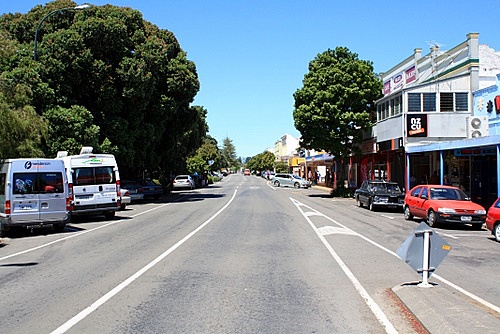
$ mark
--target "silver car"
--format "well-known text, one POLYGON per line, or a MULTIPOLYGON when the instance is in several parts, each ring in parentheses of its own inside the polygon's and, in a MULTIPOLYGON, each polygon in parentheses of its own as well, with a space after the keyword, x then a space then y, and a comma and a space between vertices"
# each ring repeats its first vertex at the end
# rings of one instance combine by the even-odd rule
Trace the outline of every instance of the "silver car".
POLYGON ((308 188, 311 186, 310 182, 298 176, 299 175, 289 174, 278 173, 272 177, 271 182, 274 186, 278 187, 282 186, 285 187, 304 188, 308 188))
POLYGON ((187 188, 191 189, 191 190, 195 188, 195 184, 193 178, 189 175, 177 175, 173 181, 173 188, 176 189, 187 188))

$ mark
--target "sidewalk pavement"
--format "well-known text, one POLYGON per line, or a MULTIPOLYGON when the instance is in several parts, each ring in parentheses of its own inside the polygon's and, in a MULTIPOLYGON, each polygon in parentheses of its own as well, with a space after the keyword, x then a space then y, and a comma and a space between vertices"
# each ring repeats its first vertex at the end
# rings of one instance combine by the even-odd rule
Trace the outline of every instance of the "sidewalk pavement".
MULTIPOLYGON (((494 310, 469 297, 444 283, 434 284, 431 288, 419 287, 418 283, 411 283, 403 284, 392 288, 393 292, 407 309, 420 323, 425 330, 430 333, 467 333, 496 334, 500 333, 500 313, 498 305, 494 310)), ((326 192, 330 192, 331 188, 319 186, 312 186, 313 189, 321 190, 326 192)))

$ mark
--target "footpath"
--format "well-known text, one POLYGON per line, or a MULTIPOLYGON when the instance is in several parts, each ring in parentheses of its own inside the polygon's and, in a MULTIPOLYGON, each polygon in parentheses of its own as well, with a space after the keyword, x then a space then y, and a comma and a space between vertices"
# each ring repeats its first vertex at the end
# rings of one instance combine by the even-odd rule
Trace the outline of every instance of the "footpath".
MULTIPOLYGON (((424 330, 418 333, 444 333, 448 334, 457 333, 467 333, 496 334, 500 333, 500 307, 493 305, 487 306, 449 285, 439 282, 439 284, 433 283, 433 287, 426 288, 420 287, 416 284, 404 284, 393 287, 392 291, 394 294, 421 325, 424 330)), ((331 188, 319 186, 312 186, 312 189, 324 191, 329 193, 331 188)))

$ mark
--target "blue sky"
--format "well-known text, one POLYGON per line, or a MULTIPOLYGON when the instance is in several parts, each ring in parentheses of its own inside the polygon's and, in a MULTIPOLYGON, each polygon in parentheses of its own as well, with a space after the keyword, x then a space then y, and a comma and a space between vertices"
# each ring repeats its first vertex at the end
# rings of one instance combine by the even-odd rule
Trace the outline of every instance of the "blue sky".
MULTIPOLYGON (((201 87, 193 104, 207 108, 210 133, 222 145, 224 137, 231 139, 239 156, 246 157, 255 155, 270 147, 286 133, 300 137, 293 124, 294 92, 302 87, 303 76, 308 72, 308 65, 319 53, 340 46, 348 47, 351 52, 357 53, 360 59, 373 61, 375 73, 384 72, 412 54, 415 48, 422 48, 425 55, 429 52, 430 42, 440 44, 442 49, 450 49, 466 40, 466 35, 471 32, 479 32, 479 42, 500 51, 500 0, 465 1, 461 0, 382 1, 292 0, 256 0, 252 1, 234 0, 112 0, 104 1, 96 0, 87 2, 93 5, 109 4, 129 7, 139 10, 145 19, 161 28, 172 31, 188 56, 196 65, 201 87)), ((27 13, 34 6, 49 1, 25 0, 0 0, 0 13, 13 12, 27 13)))

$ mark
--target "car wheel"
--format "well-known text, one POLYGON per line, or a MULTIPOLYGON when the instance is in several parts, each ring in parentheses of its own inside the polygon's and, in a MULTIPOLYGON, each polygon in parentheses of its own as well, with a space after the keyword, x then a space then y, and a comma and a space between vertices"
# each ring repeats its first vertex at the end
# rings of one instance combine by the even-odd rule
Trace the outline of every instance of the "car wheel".
POLYGON ((438 225, 436 219, 436 215, 434 211, 432 210, 430 210, 428 214, 428 218, 427 221, 429 226, 432 227, 436 227, 438 225))
POLYGON ((404 216, 405 220, 412 220, 413 218, 413 216, 410 211, 409 206, 406 206, 404 209, 404 216))
POLYGON ((360 201, 359 196, 356 198, 357 204, 357 206, 361 208, 363 207, 363 203, 360 201))
POLYGON ((370 201, 369 204, 369 210, 371 211, 375 211, 375 207, 372 201, 370 201))
POLYGON ((280 182, 279 181, 275 181, 274 184, 275 187, 280 187, 280 182))
POLYGON ((295 183, 294 184, 294 188, 299 189, 300 188, 300 184, 297 182, 295 183))
POLYGON ((500 223, 499 223, 494 227, 493 232, 493 234, 497 242, 500 242, 500 223))

